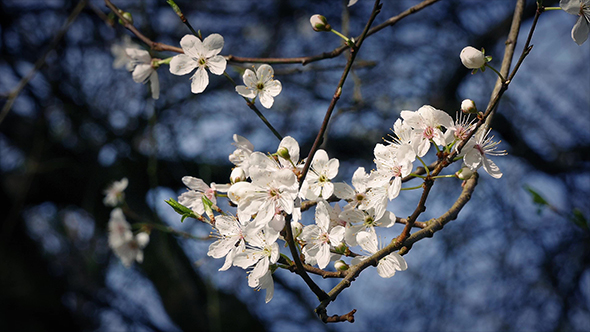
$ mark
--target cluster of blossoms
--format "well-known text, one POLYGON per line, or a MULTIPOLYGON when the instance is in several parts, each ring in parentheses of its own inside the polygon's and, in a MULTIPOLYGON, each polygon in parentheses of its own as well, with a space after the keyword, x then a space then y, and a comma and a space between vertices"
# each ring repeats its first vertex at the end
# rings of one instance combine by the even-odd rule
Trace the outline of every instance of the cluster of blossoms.
MULTIPOLYGON (((335 182, 340 162, 320 149, 314 155, 309 172, 299 187, 299 182, 306 159, 300 160, 299 143, 292 136, 282 139, 275 153, 270 154, 254 151, 254 146, 244 137, 234 135, 235 150, 228 158, 235 165, 228 184, 221 185, 213 183, 209 186, 203 180, 188 176, 182 179, 189 190, 178 197, 178 202, 196 215, 207 214, 218 239, 209 246, 208 256, 225 259, 221 271, 237 266, 248 270, 248 285, 253 288, 266 290, 266 302, 271 301, 274 289, 272 274, 279 266, 289 263, 280 254, 278 241, 283 239, 281 233, 288 219, 296 242, 299 246, 305 263, 324 269, 333 261, 337 269, 347 269, 349 265, 340 258, 357 246, 368 255, 355 254, 349 264, 356 264, 377 252, 379 247, 377 228, 391 228, 396 222, 396 215, 387 209, 388 202, 396 198, 402 189, 402 178, 412 173, 414 162, 425 156, 434 144, 439 151, 453 152, 459 142, 468 137, 474 127, 468 116, 460 112, 456 120, 443 111, 427 105, 415 111, 401 111, 401 118, 394 123, 392 139, 385 144, 377 144, 374 149, 376 168, 368 173, 361 167, 354 172, 351 183, 335 182), (216 203, 219 196, 226 196, 236 208, 235 215, 218 210, 216 203), (302 202, 307 206, 315 205, 314 222, 303 226, 302 202), (329 203, 344 200, 345 206, 329 203), (214 217, 212 210, 222 213, 214 217)), ((465 162, 457 176, 464 180, 481 167, 496 179, 502 175, 497 166, 489 159, 490 155, 501 155, 505 152, 495 150, 498 143, 491 141, 486 132, 478 132, 471 137, 459 155, 465 162)), ((404 258, 394 251, 379 261, 377 271, 381 277, 388 278, 408 267, 404 258)), ((475 106, 465 101, 466 106, 475 106)))
MULTIPOLYGON (((160 90, 157 69, 162 64, 170 64, 169 71, 175 75, 186 75, 197 69, 191 77, 191 91, 195 94, 203 93, 209 83, 208 69, 213 75, 224 75, 228 61, 220 53, 224 45, 224 38, 218 34, 212 34, 202 40, 194 35, 186 35, 181 39, 180 44, 184 53, 164 60, 152 59, 149 52, 132 43, 129 38, 124 39, 122 43, 113 45, 111 51, 115 57, 113 68, 120 68, 124 66, 132 73, 133 80, 138 83, 150 82, 152 99, 159 99, 160 90)), ((246 69, 243 75, 243 81, 245 85, 236 86, 236 92, 246 98, 254 99, 258 97, 263 107, 268 108, 272 107, 275 98, 282 90, 282 85, 278 80, 274 80, 274 70, 269 64, 263 64, 254 70, 246 69)))
POLYGON ((103 203, 109 207, 115 207, 111 212, 108 224, 108 229, 109 233, 108 240, 109 245, 115 254, 122 262, 124 266, 129 267, 136 261, 140 263, 143 261, 143 249, 149 242, 149 234, 145 232, 140 232, 134 235, 129 224, 126 219, 122 209, 118 207, 124 203, 124 191, 128 185, 128 178, 123 178, 122 180, 113 182, 104 192, 105 196, 103 203))

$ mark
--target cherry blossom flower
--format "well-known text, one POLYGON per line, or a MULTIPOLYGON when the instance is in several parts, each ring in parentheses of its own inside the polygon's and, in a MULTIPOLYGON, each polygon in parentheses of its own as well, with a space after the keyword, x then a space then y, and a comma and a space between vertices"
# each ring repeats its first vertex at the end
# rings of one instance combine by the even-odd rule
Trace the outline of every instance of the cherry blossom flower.
POLYGON ((196 68, 198 68, 192 78, 191 89, 192 93, 197 94, 203 92, 209 83, 208 75, 205 69, 209 69, 210 72, 216 75, 222 75, 225 70, 227 62, 223 56, 219 55, 224 45, 224 40, 222 36, 218 34, 211 34, 202 41, 197 37, 193 35, 186 35, 181 39, 180 44, 185 53, 174 56, 170 62, 170 72, 175 75, 186 75, 196 68))
POLYGON ((400 114, 406 124, 413 128, 419 136, 420 145, 417 150, 423 152, 426 145, 430 146, 430 140, 439 145, 445 145, 444 135, 440 128, 443 127, 448 128, 453 125, 453 119, 445 112, 428 105, 424 105, 415 112, 409 111, 402 111, 400 114))
POLYGON ((393 200, 398 196, 401 189, 402 182, 402 178, 410 174, 412 170, 412 163, 406 159, 398 159, 396 155, 396 150, 390 147, 393 145, 386 146, 381 144, 377 144, 374 150, 375 162, 377 166, 377 170, 373 175, 371 183, 372 186, 386 186, 389 200, 393 200), (393 178, 393 181, 389 181, 393 178))
POLYGON ((372 208, 366 211, 362 211, 357 209, 346 209, 341 213, 339 217, 348 223, 345 234, 345 240, 348 245, 355 246, 358 244, 357 239, 357 234, 361 231, 368 231, 375 233, 374 227, 383 227, 388 228, 393 226, 397 220, 393 212, 387 211, 379 218, 376 217, 375 209, 372 208))
POLYGON ((329 204, 322 200, 317 203, 315 217, 316 225, 309 225, 304 228, 300 238, 306 243, 303 250, 307 262, 310 262, 309 258, 313 258, 313 260, 317 262, 318 267, 322 269, 326 267, 330 261, 331 254, 330 251, 330 247, 339 245, 342 241, 345 233, 345 228, 339 225, 330 229, 330 223, 329 204))
POLYGON ((352 182, 353 188, 349 185, 345 183, 334 183, 334 194, 339 198, 348 201, 348 203, 344 208, 345 210, 356 208, 363 210, 374 208, 377 218, 381 218, 385 212, 387 203, 387 192, 384 186, 373 187, 369 186, 373 176, 368 175, 363 167, 359 167, 353 175, 352 182))
POLYGON ((465 165, 469 167, 472 171, 476 171, 479 167, 483 166, 484 169, 488 174, 497 179, 502 177, 499 167, 494 162, 487 157, 490 156, 501 156, 507 154, 505 150, 497 151, 496 152, 497 146, 500 142, 492 142, 493 137, 488 137, 490 131, 479 130, 467 143, 462 150, 460 155, 463 155, 463 161, 465 165))
MULTIPOLYGON (((379 260, 377 267, 378 274, 383 278, 389 278, 395 275, 396 271, 403 271, 407 269, 407 264, 404 258, 396 252, 393 252, 379 260)), ((362 249, 370 253, 371 255, 376 253, 379 249, 377 236, 375 233, 363 231, 358 233, 357 238, 358 242, 362 249)), ((369 257, 363 256, 357 256, 352 260, 351 264, 357 264, 369 257)))
POLYGON ((257 68, 255 72, 249 69, 246 69, 243 78, 244 85, 240 85, 235 88, 238 93, 244 97, 252 99, 258 96, 262 105, 267 109, 273 106, 275 97, 281 92, 282 88, 280 81, 273 79, 274 73, 273 69, 270 65, 264 64, 257 68))
POLYGON ((245 269, 254 265, 254 268, 250 271, 249 280, 251 278, 257 280, 265 276, 268 271, 271 264, 276 264, 280 255, 279 245, 275 242, 278 238, 278 233, 269 230, 266 228, 253 234, 250 232, 246 232, 246 241, 249 247, 234 257, 233 264, 245 269))
POLYGON ((265 304, 271 301, 273 297, 274 293, 274 283, 272 277, 272 273, 269 269, 264 275, 259 278, 254 278, 252 274, 248 274, 248 283, 249 287, 254 288, 257 290, 261 290, 262 289, 266 290, 265 299, 265 304))
POLYGON ((148 80, 150 83, 151 91, 153 99, 159 99, 160 92, 158 75, 156 69, 152 67, 152 59, 148 51, 134 48, 127 48, 125 50, 128 56, 130 57, 133 70, 132 74, 133 80, 137 83, 143 83, 145 84, 148 80))
POLYGON ((130 267, 135 260, 140 264, 143 260, 143 253, 142 249, 149 243, 149 234, 142 232, 134 236, 131 230, 131 228, 120 208, 116 208, 111 211, 110 219, 108 223, 109 235, 108 241, 111 248, 115 254, 121 261, 125 267, 130 267))
POLYGON ((266 225, 278 211, 283 211, 289 214, 293 213, 294 207, 294 201, 297 195, 298 187, 296 176, 290 169, 282 169, 275 171, 270 171, 252 166, 250 175, 253 182, 239 182, 232 185, 229 189, 228 196, 232 202, 238 205, 238 218, 243 222, 250 219, 252 215, 256 215, 254 222, 258 230, 266 225))
POLYGON ((133 71, 133 65, 132 60, 128 54, 126 50, 130 48, 135 49, 141 48, 136 44, 131 41, 131 37, 127 35, 124 35, 121 41, 112 45, 111 48, 111 52, 115 59, 112 64, 113 68, 118 69, 124 67, 129 71, 133 71))
POLYGON ((108 188, 104 190, 105 197, 103 200, 104 205, 107 206, 114 207, 118 205, 124 201, 125 196, 123 191, 127 188, 128 184, 128 180, 126 177, 118 181, 113 182, 108 188))
POLYGON ((216 184, 212 182, 211 187, 208 185, 201 179, 190 176, 184 176, 182 179, 183 183, 190 189, 178 197, 178 202, 183 205, 193 210, 196 214, 202 215, 205 211, 202 199, 202 196, 206 196, 213 204, 217 203, 215 194, 217 190, 216 184))
MULTIPOLYGON (((249 227, 241 224, 235 217, 225 216, 217 216, 214 228, 219 232, 220 238, 209 246, 209 249, 207 255, 214 258, 219 258, 226 257, 224 265, 218 270, 221 271, 227 270, 233 263, 234 256, 246 250, 245 235, 249 227)), ((251 222, 249 225, 253 225, 251 222)))
POLYGON ((229 159, 233 164, 242 169, 247 179, 249 175, 248 171, 249 169, 249 158, 253 152, 254 148, 253 144, 248 140, 240 135, 234 134, 233 137, 234 143, 231 144, 236 146, 236 150, 235 150, 229 155, 229 159))
POLYGON ((319 149, 314 156, 310 169, 302 186, 301 190, 302 196, 308 199, 314 200, 321 196, 325 199, 327 199, 334 193, 334 184, 330 181, 338 174, 339 160, 335 158, 329 159, 328 155, 325 150, 319 149))
POLYGON ((560 0, 560 7, 565 11, 570 14, 576 15, 580 16, 572 29, 571 34, 572 39, 579 45, 582 45, 588 38, 590 30, 590 0, 560 0))

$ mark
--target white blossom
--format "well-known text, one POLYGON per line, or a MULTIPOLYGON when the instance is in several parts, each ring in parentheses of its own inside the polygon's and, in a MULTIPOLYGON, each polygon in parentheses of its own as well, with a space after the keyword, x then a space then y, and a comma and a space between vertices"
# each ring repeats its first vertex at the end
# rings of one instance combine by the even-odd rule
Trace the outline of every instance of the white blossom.
POLYGON ((160 92, 158 75, 156 69, 152 67, 152 59, 148 51, 134 48, 128 48, 124 50, 130 58, 133 71, 132 73, 132 77, 135 82, 145 84, 148 80, 150 83, 152 99, 159 99, 160 92))
POLYGON ((203 202, 202 197, 204 196, 208 198, 213 204, 217 204, 216 195, 217 188, 215 183, 211 183, 211 187, 208 185, 201 179, 190 176, 184 176, 182 179, 183 183, 190 189, 178 197, 178 202, 183 205, 193 210, 196 214, 202 215, 205 211, 203 202))
POLYGON ((108 188, 104 190, 105 197, 103 200, 104 205, 111 207, 115 207, 124 201, 125 196, 123 191, 127 188, 128 184, 128 180, 126 177, 118 181, 113 182, 108 188))
POLYGON ((571 34, 572 39, 579 45, 582 45, 588 38, 590 30, 590 0, 560 0, 560 7, 565 11, 570 14, 576 15, 580 16, 572 29, 571 34))
POLYGON ((488 174, 497 179, 502 177, 499 167, 487 156, 498 156, 507 155, 505 150, 497 151, 497 145, 501 142, 492 142, 493 137, 488 137, 490 131, 479 130, 466 144, 463 148, 460 155, 463 155, 463 161, 465 165, 469 167, 472 171, 476 171, 479 167, 483 166, 484 169, 488 174))
POLYGON ((255 72, 249 69, 246 69, 243 75, 243 81, 245 85, 240 85, 235 88, 238 93, 244 97, 253 99, 258 96, 262 105, 266 108, 270 108, 274 102, 274 98, 281 92, 282 88, 280 81, 273 79, 274 75, 273 69, 270 65, 264 64, 257 68, 255 72))
POLYGON ((225 70, 227 62, 223 56, 219 55, 224 45, 224 40, 222 36, 218 34, 211 34, 202 41, 196 36, 187 34, 181 39, 180 44, 185 54, 180 54, 173 57, 170 63, 170 72, 175 75, 185 75, 197 68, 196 72, 191 78, 191 92, 197 94, 203 92, 209 83, 208 75, 205 69, 209 69, 210 72, 216 75, 222 75, 225 70))
POLYGON ((301 189, 302 196, 310 200, 314 200, 321 196, 322 198, 327 199, 334 193, 334 184, 330 181, 338 174, 339 160, 335 158, 329 159, 328 155, 325 150, 319 149, 314 156, 311 165, 301 189))
POLYGON ((109 235, 109 245, 117 257, 120 259, 124 266, 130 267, 134 261, 141 263, 143 260, 143 248, 149 243, 149 234, 142 232, 134 236, 131 230, 131 228, 120 208, 116 208, 111 211, 110 219, 108 223, 109 235))
MULTIPOLYGON (((377 267, 378 274, 383 278, 389 278, 395 275, 396 271, 403 271, 407 269, 407 264, 404 258, 396 252, 393 252, 379 260, 377 267)), ((362 249, 370 253, 371 255, 376 253, 379 249, 377 236, 375 233, 367 232, 361 232, 357 235, 357 239, 362 249)), ((369 257, 359 256, 354 258, 351 263, 356 264, 369 257)))
POLYGON ((344 236, 345 230, 343 226, 337 226, 330 228, 329 204, 323 200, 318 202, 316 207, 315 220, 316 224, 305 226, 301 235, 301 239, 306 243, 303 249, 303 252, 306 257, 306 261, 310 262, 309 258, 313 258, 313 261, 316 261, 319 268, 324 269, 330 261, 331 254, 330 251, 330 247, 339 245, 342 241, 344 236))

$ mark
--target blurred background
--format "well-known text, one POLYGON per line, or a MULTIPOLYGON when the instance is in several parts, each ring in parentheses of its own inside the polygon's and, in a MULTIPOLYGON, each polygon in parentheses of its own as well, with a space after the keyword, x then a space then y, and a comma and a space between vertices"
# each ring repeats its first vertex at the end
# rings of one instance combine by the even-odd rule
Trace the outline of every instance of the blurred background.
MULTIPOLYGON (((80 10, 66 31, 62 27, 79 2, 67 0, 3 0, 0 5, 0 106, 49 48, 45 63, 22 91, 0 126, 0 322, 7 331, 91 330, 112 331, 297 331, 405 330, 410 331, 587 330, 590 325, 590 233, 588 228, 590 183, 590 41, 578 47, 569 36, 577 18, 562 11, 543 12, 532 40, 534 47, 502 99, 491 127, 508 155, 494 159, 505 175, 497 181, 481 171, 479 187, 459 217, 430 239, 418 242, 406 257, 409 268, 390 279, 381 279, 374 269, 368 269, 328 307, 328 314, 343 314, 357 308, 356 322, 325 325, 314 316, 317 300, 297 275, 281 270, 274 274, 276 295, 267 305, 263 294, 247 287, 246 273, 238 268, 217 272, 223 262, 206 256, 210 241, 185 239, 153 230, 143 263, 126 269, 108 247, 106 227, 111 209, 103 205, 103 190, 112 182, 127 176, 126 203, 140 218, 205 237, 211 228, 193 220, 184 221, 163 201, 186 191, 180 179, 187 174, 209 182, 226 183, 232 167, 228 159, 234 132, 249 139, 258 151, 276 151, 278 142, 224 77, 212 75, 204 94, 191 94, 189 76, 172 76, 165 65, 158 70, 161 88, 160 100, 151 99, 148 85, 136 84, 126 69, 114 69, 111 47, 129 36, 141 47, 147 48, 113 19, 103 1, 91 0, 80 10)), ((460 64, 459 53, 464 46, 484 47, 499 70, 515 1, 446 1, 439 2, 366 39, 340 98, 323 147, 341 162, 337 180, 349 182, 356 167, 374 168, 372 148, 387 135, 402 110, 415 110, 426 103, 454 115, 463 99, 470 98, 484 109, 497 77, 490 71, 473 75, 460 64)), ((206 36, 218 32, 226 39, 222 54, 252 57, 293 57, 327 53, 342 44, 334 34, 313 32, 308 18, 317 12, 327 17, 333 28, 358 37, 371 12, 373 1, 361 0, 347 11, 344 1, 281 0, 177 1, 192 25, 206 36)), ((301 144, 302 156, 308 153, 347 59, 346 55, 305 65, 274 65, 275 76, 284 86, 271 109, 259 108, 283 136, 291 135, 301 144)), ((164 0, 114 1, 115 6, 132 13, 135 26, 152 40, 175 46, 188 31, 164 0)), ((439 216, 451 206, 461 190, 458 180, 446 179, 436 183, 420 221, 439 216)), ((397 216, 408 216, 415 207, 421 192, 407 190, 388 206, 397 216)), ((418 3, 414 1, 385 1, 376 25, 418 3)), ((519 56, 535 12, 535 1, 528 1, 515 56, 519 56)), ((240 72, 250 64, 228 63, 227 73, 241 84, 240 72)), ((337 281, 316 279, 324 289, 330 289, 337 281)), ((403 229, 397 226, 384 235, 389 240, 403 229)), ((175 54, 151 52, 152 56, 164 59, 175 54)))

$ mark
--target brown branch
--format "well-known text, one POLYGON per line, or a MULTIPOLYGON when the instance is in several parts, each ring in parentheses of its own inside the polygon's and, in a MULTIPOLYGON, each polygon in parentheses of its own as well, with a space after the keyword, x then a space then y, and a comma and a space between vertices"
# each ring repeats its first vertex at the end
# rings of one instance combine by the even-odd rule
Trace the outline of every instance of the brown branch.
POLYGON ((155 42, 150 39, 144 35, 120 13, 118 8, 109 0, 104 0, 106 5, 121 21, 123 26, 134 34, 153 50, 158 51, 169 51, 179 53, 184 53, 181 48, 161 43, 155 42))
POLYGON ((321 319, 326 323, 341 322, 349 321, 347 322, 354 323, 354 314, 356 313, 356 309, 353 309, 352 311, 346 314, 342 315, 335 315, 327 317, 325 319, 321 319))
POLYGON ((461 194, 451 208, 444 214, 440 217, 428 223, 427 227, 418 231, 406 238, 403 242, 399 241, 393 241, 388 245, 371 256, 365 259, 358 264, 350 267, 345 276, 328 294, 330 298, 320 303, 315 312, 319 314, 326 314, 326 307, 330 302, 335 300, 338 295, 354 281, 363 270, 370 266, 376 266, 380 259, 393 252, 401 249, 405 247, 404 251, 399 253, 405 253, 412 244, 426 237, 432 237, 434 233, 441 229, 449 222, 456 219, 458 214, 470 199, 478 181, 478 175, 476 172, 470 179, 466 181, 461 194))
MULTIPOLYGON (((348 45, 343 45, 333 50, 316 55, 288 58, 261 58, 243 57, 232 55, 226 55, 227 61, 238 63, 255 63, 278 64, 300 64, 305 65, 312 62, 336 57, 340 55, 346 50, 350 48, 348 45)), ((140 32, 127 20, 119 12, 117 7, 112 4, 110 0, 105 0, 105 4, 114 12, 123 23, 123 26, 133 33, 152 49, 156 51, 170 51, 178 53, 184 53, 182 49, 177 47, 161 43, 154 42, 145 36, 140 32)), ((440 0, 426 0, 420 3, 374 27, 365 34, 369 36, 387 27, 394 25, 402 19, 440 0)), ((355 38, 356 41, 362 37, 360 36, 355 38)))
POLYGON ((11 91, 8 95, 8 99, 0 112, 0 124, 1 124, 10 111, 15 101, 25 87, 45 63, 46 59, 50 52, 55 49, 71 25, 73 23, 87 3, 87 0, 82 0, 77 5, 67 19, 62 27, 55 36, 44 54, 35 62, 34 66, 25 77, 22 78, 14 90, 11 91))

